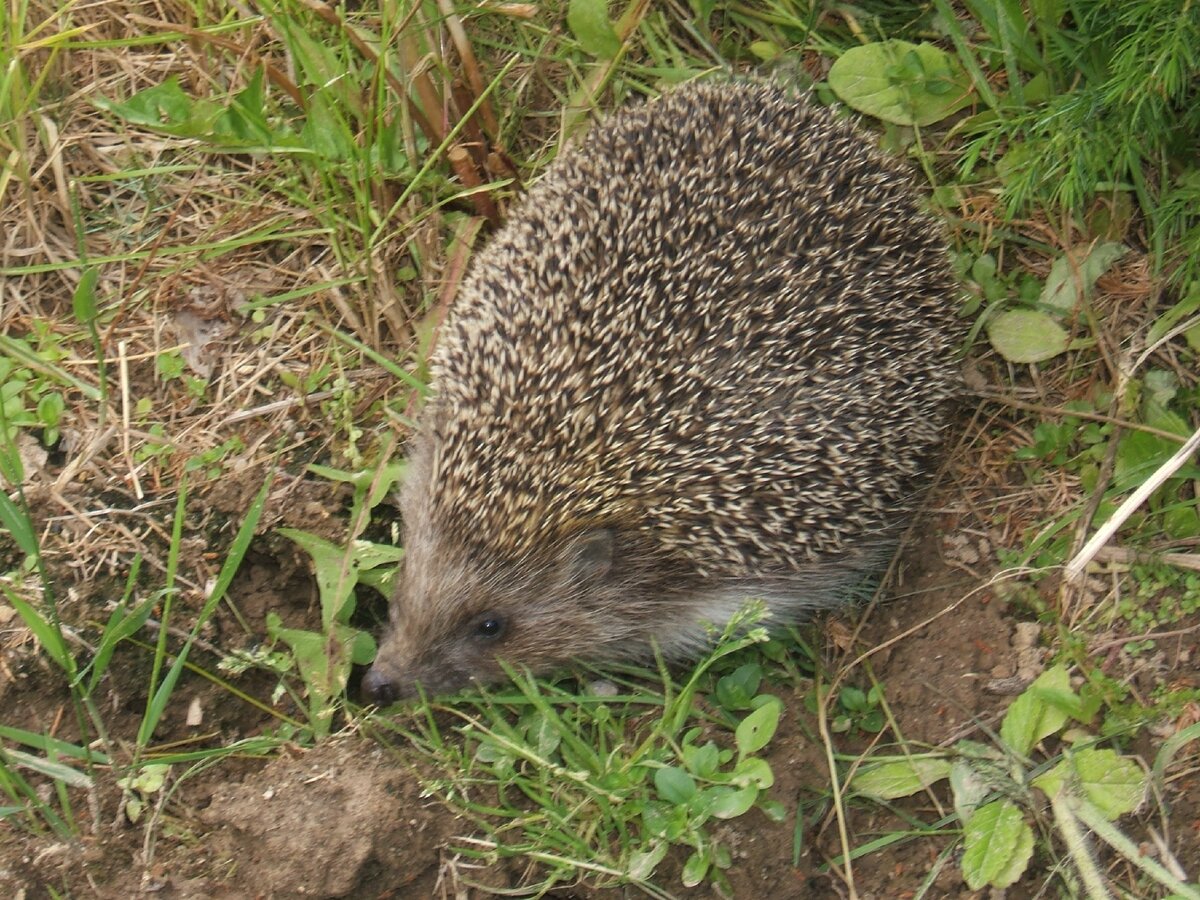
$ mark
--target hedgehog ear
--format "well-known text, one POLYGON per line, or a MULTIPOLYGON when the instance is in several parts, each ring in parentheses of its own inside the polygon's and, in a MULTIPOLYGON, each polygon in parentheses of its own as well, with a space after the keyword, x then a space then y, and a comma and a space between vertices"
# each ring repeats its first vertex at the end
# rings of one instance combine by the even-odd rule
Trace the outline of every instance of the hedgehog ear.
POLYGON ((611 528, 588 529, 573 537, 564 548, 560 558, 561 565, 571 580, 584 581, 601 577, 612 568, 615 554, 615 535, 611 528))

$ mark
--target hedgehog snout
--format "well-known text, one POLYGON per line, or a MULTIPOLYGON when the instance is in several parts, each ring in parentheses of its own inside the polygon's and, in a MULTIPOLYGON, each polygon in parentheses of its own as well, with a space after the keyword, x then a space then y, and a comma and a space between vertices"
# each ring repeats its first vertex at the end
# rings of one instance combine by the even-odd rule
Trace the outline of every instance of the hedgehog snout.
POLYGON ((380 667, 373 665, 368 671, 362 680, 361 689, 363 696, 368 702, 381 706, 388 706, 403 699, 398 682, 390 675, 380 667))

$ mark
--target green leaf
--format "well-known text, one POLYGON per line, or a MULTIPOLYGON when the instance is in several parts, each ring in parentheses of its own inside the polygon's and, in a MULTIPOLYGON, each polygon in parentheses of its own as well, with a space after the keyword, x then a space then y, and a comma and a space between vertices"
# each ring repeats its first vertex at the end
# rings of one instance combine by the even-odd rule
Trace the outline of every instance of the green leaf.
POLYGON ((1089 801, 1111 820, 1134 811, 1142 802, 1145 796, 1147 780, 1142 768, 1132 759, 1118 754, 1112 749, 1087 749, 1071 755, 1081 788, 1089 801))
POLYGON ((366 665, 372 662, 377 654, 377 647, 374 637, 367 631, 356 631, 350 643, 350 658, 352 663, 356 665, 366 665))
POLYGON ((1032 784, 1049 796, 1054 796, 1065 789, 1078 789, 1089 802, 1110 821, 1135 810, 1141 803, 1145 795, 1147 780, 1143 770, 1130 758, 1124 757, 1109 749, 1086 749, 1071 754, 1051 769, 1034 779, 1032 784))
POLYGON ((710 741, 701 747, 689 744, 683 747, 683 757, 685 765, 688 771, 697 776, 707 779, 711 778, 716 774, 719 764, 719 750, 715 743, 710 741))
POLYGON ((1070 717, 1060 707, 1046 702, 1038 693, 1043 690, 1070 692, 1069 677, 1066 668, 1060 665, 1045 671, 1011 704, 1001 725, 1000 734, 1002 740, 1009 749, 1022 756, 1026 756, 1035 744, 1062 728, 1070 717))
POLYGON ((862 794, 879 799, 889 800, 912 795, 926 788, 949 775, 951 770, 951 761, 941 758, 913 758, 886 763, 862 770, 851 780, 851 787, 862 794))
POLYGON ((787 820, 789 816, 789 810, 785 805, 778 801, 768 799, 764 799, 758 805, 761 812, 771 821, 777 823, 781 823, 787 820))
POLYGON ((270 146, 274 141, 275 136, 267 122, 264 110, 264 67, 259 67, 253 73, 245 88, 233 96, 231 104, 217 119, 214 128, 216 132, 230 135, 238 142, 250 145, 270 146))
POLYGON ((354 540, 351 545, 351 550, 356 567, 359 571, 372 569, 384 565, 393 565, 399 563, 404 557, 403 549, 392 545, 380 544, 362 540, 354 540))
POLYGON ((36 410, 38 420, 49 429, 58 425, 65 407, 65 400, 59 392, 51 392, 44 395, 39 399, 36 410))
POLYGON ((868 707, 867 700, 865 692, 858 688, 853 686, 847 686, 842 689, 839 695, 839 701, 844 708, 851 712, 864 712, 868 707))
POLYGON ((98 106, 119 116, 131 124, 155 127, 184 125, 193 121, 194 101, 181 89, 177 76, 171 76, 161 84, 136 93, 125 102, 115 102, 100 98, 94 101, 98 106))
MULTIPOLYGON (((172 76, 161 84, 137 93, 123 103, 96 97, 93 102, 99 107, 131 123, 176 136, 203 140, 232 149, 246 148, 302 151, 310 149, 286 129, 270 131, 262 114, 262 69, 255 71, 247 88, 230 97, 228 107, 207 99, 190 97, 180 86, 177 76, 172 76)), ((316 103, 321 94, 315 92, 312 103, 316 103)), ((330 134, 321 136, 331 140, 330 134)))
POLYGON ((770 788, 774 783, 774 775, 767 761, 757 757, 750 757, 740 761, 729 779, 731 783, 739 786, 752 785, 762 789, 770 788))
POLYGON ((604 59, 612 59, 619 51, 622 44, 608 17, 606 0, 570 0, 567 17, 568 26, 585 51, 594 56, 604 59))
MULTIPOLYGON (((176 655, 166 674, 154 689, 144 712, 137 738, 138 746, 147 746, 164 712, 187 662, 190 651, 197 636, 225 597, 228 589, 243 560, 256 531, 273 479, 273 474, 268 477, 252 500, 228 550, 215 581, 194 621, 184 645, 176 655)), ((176 514, 173 526, 173 547, 178 547, 187 500, 186 475, 179 483, 177 490, 176 514)), ((167 585, 173 585, 174 560, 169 556, 167 585)))
POLYGON ((319 92, 311 97, 306 121, 301 133, 301 141, 325 159, 341 162, 353 157, 356 149, 348 132, 346 123, 334 98, 319 92))
POLYGON ((978 807, 992 792, 992 782, 985 763, 972 757, 964 756, 952 762, 949 778, 955 812, 963 822, 967 821, 978 807))
MULTIPOLYGON (((19 485, 24 483, 24 468, 15 441, 15 429, 5 410, 3 391, 0 388, 0 481, 7 481, 9 485, 19 485)), ((22 517, 17 508, 2 490, 0 490, 0 526, 10 531, 25 553, 30 555, 27 545, 13 530, 13 523, 19 523, 22 517)), ((37 548, 36 540, 32 540, 32 546, 35 552, 37 548)), ((0 385, 7 386, 0 375, 0 385)))
POLYGON ((684 866, 681 875, 681 881, 687 887, 695 887, 702 882, 710 866, 709 856, 701 850, 697 850, 689 857, 684 866))
POLYGON ((83 271, 78 285, 73 295, 73 311, 76 318, 82 325, 88 325, 94 321, 97 315, 95 292, 95 288, 98 278, 98 270, 93 267, 89 267, 83 271))
MULTIPOLYGON (((88 695, 93 692, 107 671, 108 664, 118 644, 139 631, 153 610, 158 596, 149 596, 131 610, 125 600, 114 609, 103 632, 92 662, 89 666, 91 673, 87 690, 88 695)), ((135 568, 140 566, 140 556, 135 558, 135 568)))
POLYGON ((158 793, 164 785, 170 769, 169 765, 157 763, 143 765, 136 775, 118 779, 118 786, 137 791, 143 795, 158 793))
POLYGON ((1018 807, 1009 800, 990 803, 978 809, 966 824, 964 830, 965 849, 961 865, 964 878, 971 890, 978 890, 987 885, 1002 888, 1014 883, 1024 871, 1033 850, 1033 836, 1018 807))
POLYGON ((767 40, 753 41, 749 46, 749 50, 759 59, 768 62, 778 57, 782 51, 780 47, 774 42, 767 40))
MULTIPOLYGON (((30 519, 4 492, 0 491, 0 524, 15 540, 21 552, 32 559, 36 558, 40 552, 36 534, 30 519)), ((21 472, 11 473, 6 470, 3 475, 14 484, 21 484, 22 476, 21 472)), ((19 457, 13 453, 19 469, 19 457)))
POLYGON ((1078 299, 1089 297, 1097 280, 1118 260, 1128 252, 1128 248, 1117 242, 1102 242, 1094 245, 1084 255, 1074 251, 1056 259, 1052 266, 1040 298, 1041 303, 1066 314, 1074 310, 1078 299))
POLYGON ((626 875, 633 882, 643 882, 649 880, 658 864, 662 861, 671 845, 665 841, 658 841, 651 844, 648 850, 634 852, 630 855, 626 875))
POLYGON ((858 111, 898 125, 926 125, 938 122, 969 103, 972 95, 969 79, 955 58, 934 45, 926 43, 915 45, 899 39, 852 47, 834 62, 827 77, 829 85, 839 98, 858 111))
POLYGON ((68 650, 59 628, 48 618, 5 585, 0 584, 2 590, 26 627, 32 632, 43 649, 65 673, 74 674, 74 660, 68 650))
POLYGON ((1046 313, 1024 309, 1005 311, 989 321, 987 327, 988 337, 993 347, 1003 358, 1013 363, 1035 363, 1050 359, 1064 352, 1069 345, 1069 337, 1066 331, 1046 313))
POLYGON ((1195 314, 1200 308, 1200 281, 1194 281, 1189 284, 1186 295, 1158 318, 1148 332, 1145 339, 1146 345, 1151 345, 1156 343, 1178 325, 1195 314))
POLYGON ((6 750, 6 756, 16 765, 30 770, 72 787, 89 789, 93 786, 92 779, 87 775, 65 764, 33 755, 14 749, 6 750))
POLYGON ((86 761, 94 765, 107 766, 112 764, 110 758, 102 752, 37 733, 11 727, 0 725, 0 737, 40 750, 56 759, 63 756, 86 761))
POLYGON ((353 610, 352 593, 357 580, 357 565, 352 552, 315 535, 297 529, 281 528, 278 532, 296 543, 309 554, 313 562, 322 612, 322 624, 325 629, 331 628, 333 624, 345 621, 353 610))
POLYGON ((783 704, 773 697, 773 702, 768 702, 745 717, 737 727, 735 735, 739 756, 744 757, 761 749, 771 740, 777 728, 783 704))
POLYGON ((690 774, 678 767, 666 766, 656 770, 654 777, 655 786, 661 798, 672 804, 684 804, 690 801, 697 793, 696 783, 690 774))
POLYGON ((759 793, 758 788, 752 785, 738 788, 719 786, 708 789, 705 793, 711 800, 710 811, 713 816, 719 819, 729 819, 741 816, 752 807, 759 793))
POLYGON ((748 663, 741 666, 735 671, 719 679, 716 688, 717 700, 723 708, 731 711, 749 709, 761 683, 762 671, 761 666, 755 663, 748 663))

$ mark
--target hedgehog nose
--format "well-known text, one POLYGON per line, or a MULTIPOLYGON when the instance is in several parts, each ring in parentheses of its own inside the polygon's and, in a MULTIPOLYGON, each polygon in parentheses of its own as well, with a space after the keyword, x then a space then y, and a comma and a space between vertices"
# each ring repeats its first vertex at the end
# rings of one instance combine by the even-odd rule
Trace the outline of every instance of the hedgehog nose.
POLYGON ((380 706, 387 706, 397 701, 400 697, 400 693, 395 682, 376 666, 372 666, 363 678, 362 683, 362 692, 369 701, 380 706))

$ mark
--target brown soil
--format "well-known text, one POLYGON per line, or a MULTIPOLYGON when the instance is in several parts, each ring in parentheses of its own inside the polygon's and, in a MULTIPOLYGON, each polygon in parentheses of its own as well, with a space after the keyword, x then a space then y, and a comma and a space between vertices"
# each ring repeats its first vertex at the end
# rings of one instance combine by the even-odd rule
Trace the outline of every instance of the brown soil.
MULTIPOLYGON (((6 896, 123 897, 145 892, 164 897, 485 897, 529 883, 531 873, 516 864, 486 867, 456 851, 476 830, 426 793, 412 763, 357 734, 347 734, 311 749, 296 747, 269 760, 239 759, 181 779, 150 832, 118 812, 119 792, 113 784, 99 785, 92 800, 99 819, 74 846, 9 828, 0 847, 0 888, 6 896)), ((849 674, 861 686, 868 659, 904 739, 937 745, 965 736, 987 740, 980 726, 995 726, 1012 695, 1038 666, 1038 653, 1011 608, 947 561, 972 554, 930 532, 918 538, 906 552, 898 599, 868 611, 857 621, 831 620, 824 629, 843 664, 874 648, 849 674)), ((718 835, 734 854, 729 874, 735 897, 819 897, 847 895, 846 885, 827 866, 842 851, 833 817, 818 801, 828 795, 829 777, 821 744, 812 739, 816 725, 799 695, 788 699, 789 712, 765 755, 778 779, 771 795, 807 816, 799 844, 794 819, 776 825, 756 811, 720 825, 718 835)), ((316 615, 308 574, 287 542, 264 536, 240 574, 231 595, 254 633, 269 609, 310 628, 316 615)), ((162 741, 191 739, 208 746, 255 734, 273 721, 253 706, 236 703, 226 689, 192 677, 183 684, 159 734, 162 741), (205 712, 202 726, 189 726, 184 719, 190 704, 205 712)), ((34 653, 10 647, 0 703, 4 723, 44 731, 58 721, 62 737, 70 737, 65 695, 34 653)), ((911 897, 949 842, 928 839, 903 842, 855 861, 854 879, 860 897, 911 897)), ((849 822, 855 844, 904 827, 901 818, 880 808, 851 805, 849 822)), ((135 663, 126 685, 113 691, 117 712, 109 722, 116 733, 132 733, 141 711, 136 687, 145 674, 135 663)), ((971 896, 951 858, 934 881, 935 897, 971 896)), ((1198 809, 1183 790, 1173 795, 1177 836, 1195 826, 1198 809)), ((839 753, 854 754, 870 747, 871 735, 853 732, 833 737, 839 753)), ((207 641, 222 646, 236 644, 232 615, 221 615, 207 641)), ((307 501, 310 516, 337 504, 302 491, 290 493, 292 514, 307 501)), ((674 876, 681 859, 667 859, 659 884, 673 896, 690 896, 674 876)), ((634 896, 630 891, 596 891, 580 885, 555 890, 554 897, 634 896)), ((934 800, 947 807, 946 795, 900 804, 909 813, 930 820, 934 800)), ((237 686, 253 696, 265 697, 272 683, 261 676, 243 676, 237 686)), ((1198 681, 1196 666, 1184 654, 1175 658, 1174 678, 1198 681)), ((1034 896, 1039 881, 1032 874, 1008 896, 1034 896)), ((1180 862, 1194 870, 1198 863, 1194 834, 1180 862)), ((87 817, 87 803, 79 802, 76 813, 87 817)))

